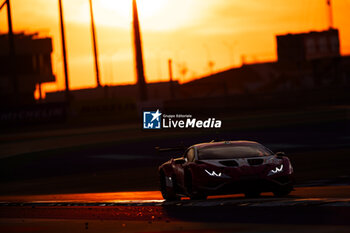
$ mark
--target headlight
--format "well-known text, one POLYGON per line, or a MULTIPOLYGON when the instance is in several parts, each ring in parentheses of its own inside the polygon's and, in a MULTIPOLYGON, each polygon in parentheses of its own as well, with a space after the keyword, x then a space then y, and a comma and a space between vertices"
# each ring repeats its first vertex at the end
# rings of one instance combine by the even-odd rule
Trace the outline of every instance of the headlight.
POLYGON ((269 175, 273 175, 279 173, 283 171, 283 164, 279 165, 281 166, 278 166, 270 171, 268 175, 271 176, 269 175))
POLYGON ((205 172, 210 176, 219 177, 223 176, 222 175, 221 171, 220 173, 217 173, 214 171, 211 172, 206 169, 205 170, 205 172))
POLYGON ((271 164, 278 165, 281 163, 281 159, 274 156, 269 158, 268 158, 266 162, 267 163, 271 164))
POLYGON ((290 162, 289 164, 289 174, 292 174, 294 171, 292 166, 290 162))

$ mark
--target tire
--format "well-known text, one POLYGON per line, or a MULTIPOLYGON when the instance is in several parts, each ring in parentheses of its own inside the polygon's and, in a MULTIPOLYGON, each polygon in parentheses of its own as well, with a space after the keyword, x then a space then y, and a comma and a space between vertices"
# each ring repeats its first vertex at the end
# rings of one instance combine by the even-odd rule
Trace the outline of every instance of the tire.
POLYGON ((190 199, 193 200, 206 200, 207 198, 207 196, 201 193, 194 193, 196 194, 191 194, 190 199))
POLYGON ((189 171, 187 171, 186 174, 186 189, 187 193, 191 200, 203 200, 207 199, 207 195, 204 194, 200 192, 193 187, 192 177, 192 173, 189 171))
POLYGON ((244 193, 246 198, 259 198, 261 193, 260 191, 248 191, 244 193))
POLYGON ((283 197, 288 196, 293 189, 293 187, 291 186, 287 186, 289 187, 282 187, 273 191, 274 196, 279 197, 283 197))
POLYGON ((176 194, 175 187, 174 189, 175 179, 172 177, 173 186, 171 187, 167 186, 166 183, 166 177, 163 171, 162 173, 161 171, 160 176, 160 190, 163 197, 166 201, 171 201, 180 200, 180 199, 176 194))

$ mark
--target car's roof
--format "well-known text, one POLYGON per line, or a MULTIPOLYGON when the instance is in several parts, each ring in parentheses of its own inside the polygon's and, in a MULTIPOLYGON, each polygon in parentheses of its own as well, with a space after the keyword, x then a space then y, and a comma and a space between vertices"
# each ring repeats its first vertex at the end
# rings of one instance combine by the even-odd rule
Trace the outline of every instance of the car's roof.
POLYGON ((208 148, 221 146, 224 145, 230 145, 234 146, 245 145, 260 145, 259 143, 252 141, 248 141, 241 140, 237 141, 228 141, 214 142, 202 143, 194 145, 191 147, 196 147, 198 149, 208 148))

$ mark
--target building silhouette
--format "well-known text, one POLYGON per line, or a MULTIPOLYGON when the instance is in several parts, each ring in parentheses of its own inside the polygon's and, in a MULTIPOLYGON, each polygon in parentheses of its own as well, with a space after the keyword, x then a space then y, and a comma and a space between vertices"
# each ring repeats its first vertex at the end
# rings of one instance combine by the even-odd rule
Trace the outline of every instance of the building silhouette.
POLYGON ((52 82, 56 81, 52 71, 52 63, 51 59, 52 47, 52 42, 51 38, 40 38, 35 34, 31 35, 21 34, 15 34, 14 37, 15 50, 14 65, 15 71, 12 71, 9 56, 9 41, 7 33, 0 35, 0 102, 2 106, 20 105, 26 105, 35 103, 34 93, 37 86, 43 83, 52 82), (12 72, 15 72, 17 91, 14 85, 13 76, 12 72))
MULTIPOLYGON (((276 36, 278 60, 274 62, 267 62, 251 64, 244 64, 240 67, 230 69, 207 76, 182 84, 174 82, 175 86, 174 91, 176 95, 175 100, 171 96, 170 82, 147 84, 149 99, 154 101, 176 101, 197 98, 195 99, 208 98, 226 98, 230 96, 245 95, 263 95, 276 94, 284 92, 302 92, 319 89, 326 88, 348 87, 350 82, 350 56, 341 56, 340 52, 339 33, 337 29, 330 29, 325 31, 280 35, 276 36)), ((140 100, 139 85, 126 85, 124 86, 116 86, 106 87, 99 90, 94 88, 72 91, 72 95, 75 100, 80 100, 112 98, 116 98, 129 99, 136 103, 140 100)), ((64 92, 53 92, 46 95, 47 102, 60 102, 64 100, 64 92)))
POLYGON ((350 80, 350 56, 341 56, 340 52, 339 33, 337 29, 330 29, 325 31, 280 35, 276 36, 278 61, 274 62, 270 62, 250 64, 244 64, 240 67, 227 70, 186 83, 181 87, 182 93, 179 95, 186 98, 217 97, 244 94, 275 93, 289 91, 297 91, 310 90, 322 88, 341 87, 349 86, 350 80))
POLYGON ((282 35, 277 35, 277 46, 278 62, 305 62, 319 59, 332 58, 336 58, 340 57, 340 52, 339 31, 336 29, 328 29, 330 30, 315 32, 317 31, 312 31, 307 33, 303 33, 282 35))

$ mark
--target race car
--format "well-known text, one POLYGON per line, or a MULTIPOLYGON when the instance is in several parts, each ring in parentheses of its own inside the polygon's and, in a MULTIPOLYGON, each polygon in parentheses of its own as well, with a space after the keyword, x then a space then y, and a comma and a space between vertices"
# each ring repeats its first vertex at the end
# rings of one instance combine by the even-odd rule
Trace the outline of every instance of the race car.
POLYGON ((246 197, 259 197, 262 192, 273 192, 275 196, 286 196, 292 191, 294 182, 292 165, 288 157, 284 156, 283 152, 274 153, 264 146, 256 142, 248 141, 222 141, 197 144, 189 147, 181 157, 169 160, 159 167, 160 187, 162 195, 165 200, 178 200, 183 196, 191 197, 189 199, 205 199, 211 195, 218 195, 244 193, 246 197))

